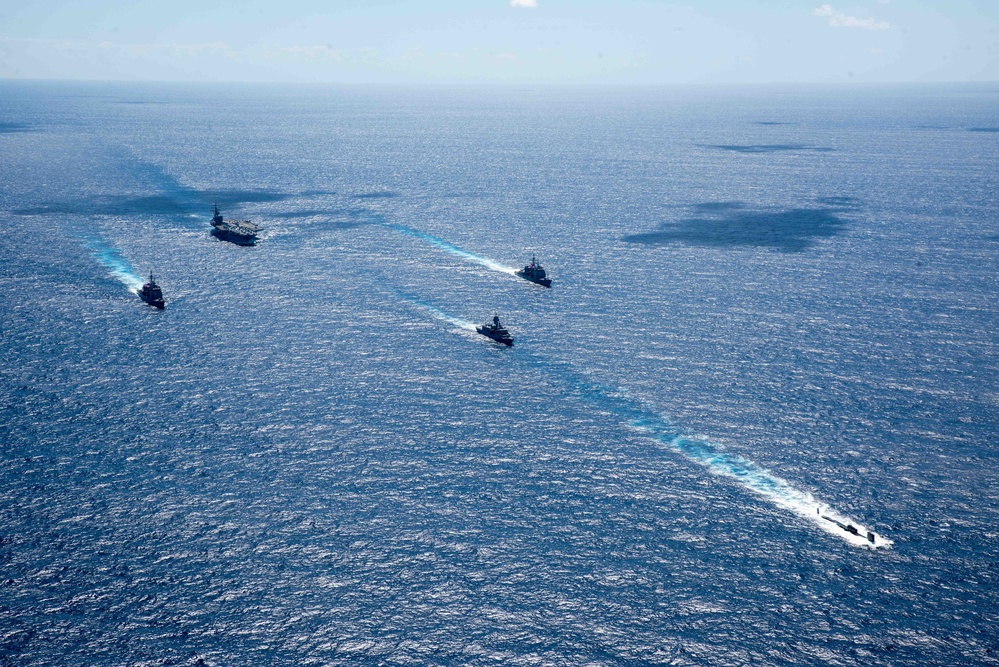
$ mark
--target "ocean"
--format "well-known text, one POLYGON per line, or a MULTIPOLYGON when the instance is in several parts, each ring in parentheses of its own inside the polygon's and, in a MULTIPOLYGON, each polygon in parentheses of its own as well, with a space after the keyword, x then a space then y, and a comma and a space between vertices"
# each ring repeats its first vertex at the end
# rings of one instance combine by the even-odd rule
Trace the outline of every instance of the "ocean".
POLYGON ((59 665, 999 665, 999 302, 999 85, 582 88, 427 88, 3 81, 0 95, 0 666, 59 665), (212 205, 265 227, 256 246, 240 247, 209 235, 212 205), (516 338, 509 349, 474 332, 496 313, 516 338), (152 309, 135 296, 151 272, 164 291, 166 310, 152 309), (549 290, 514 275, 534 255, 554 280, 549 290))

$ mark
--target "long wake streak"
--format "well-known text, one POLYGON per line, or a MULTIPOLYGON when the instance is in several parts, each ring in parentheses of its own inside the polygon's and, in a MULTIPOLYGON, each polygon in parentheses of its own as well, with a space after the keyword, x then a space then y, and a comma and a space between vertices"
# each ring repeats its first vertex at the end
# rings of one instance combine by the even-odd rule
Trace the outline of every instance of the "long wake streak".
MULTIPOLYGON (((872 531, 860 523, 839 513, 807 492, 796 488, 790 483, 743 456, 726 452, 722 446, 702 437, 686 434, 677 426, 654 411, 628 398, 622 389, 596 384, 564 362, 550 362, 527 352, 521 352, 542 369, 588 401, 603 409, 610 409, 633 429, 649 437, 690 460, 705 467, 713 474, 731 479, 770 502, 807 520, 826 532, 837 536, 854 546, 872 549, 891 548, 893 541, 872 531)), ((475 330, 472 323, 450 315, 442 310, 396 290, 397 295, 438 319, 468 330, 475 330)))
POLYGON ((116 248, 110 246, 97 236, 83 236, 85 245, 96 260, 110 272, 112 276, 121 282, 132 292, 136 293, 142 288, 143 282, 142 278, 137 275, 133 267, 120 253, 116 248))
POLYGON ((736 480, 740 485, 773 503, 809 521, 828 533, 835 535, 855 546, 871 549, 889 548, 893 543, 890 539, 878 535, 860 523, 839 513, 807 492, 796 488, 790 483, 743 456, 726 452, 722 446, 702 437, 683 433, 682 429, 654 411, 628 398, 624 390, 594 384, 565 363, 551 363, 533 356, 536 364, 544 368, 589 401, 616 413, 633 429, 648 436, 688 459, 707 468, 713 474, 736 480))
POLYGON ((429 314, 436 319, 446 322, 468 331, 475 332, 477 326, 473 323, 451 315, 434 306, 393 288, 392 291, 398 296, 412 305, 429 314))
POLYGON ((869 548, 889 548, 894 542, 876 534, 858 522, 842 515, 818 500, 810 493, 797 489, 788 482, 742 456, 725 452, 720 446, 701 438, 688 436, 678 433, 655 416, 649 418, 633 420, 630 426, 677 451, 689 459, 706 467, 714 474, 735 479, 744 487, 764 497, 775 504, 808 520, 827 532, 839 536, 854 545, 869 548))
POLYGON ((544 368, 589 401, 616 413, 633 429, 648 436, 688 459, 705 467, 713 474, 733 479, 745 488, 811 522, 823 530, 839 537, 855 546, 871 549, 889 548, 893 543, 890 539, 878 535, 858 522, 839 513, 807 492, 796 488, 792 484, 742 456, 726 452, 722 446, 702 437, 684 434, 680 428, 654 411, 628 398, 622 389, 594 384, 565 363, 553 363, 534 357, 535 364, 544 368))
POLYGON ((480 256, 465 250, 433 235, 396 223, 382 223, 387 227, 402 234, 425 241, 447 252, 462 258, 479 264, 495 271, 515 276, 515 269, 504 265, 485 257, 480 256))
POLYGON ((654 411, 628 398, 622 389, 594 384, 565 363, 551 363, 533 356, 536 365, 544 368, 589 401, 617 414, 633 429, 648 436, 688 459, 707 468, 713 474, 736 480, 740 485, 773 503, 811 522, 823 530, 839 537, 855 546, 871 549, 889 548, 893 543, 890 539, 878 535, 858 522, 839 513, 807 492, 796 488, 790 483, 743 456, 726 452, 722 446, 702 437, 684 434, 680 428, 654 411))

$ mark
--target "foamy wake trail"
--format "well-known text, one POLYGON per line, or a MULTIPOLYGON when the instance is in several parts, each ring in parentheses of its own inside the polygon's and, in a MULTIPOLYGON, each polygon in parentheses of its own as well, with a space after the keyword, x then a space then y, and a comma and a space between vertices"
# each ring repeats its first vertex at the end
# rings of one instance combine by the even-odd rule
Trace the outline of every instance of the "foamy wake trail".
POLYGON ((434 306, 424 302, 410 295, 404 293, 398 290, 392 289, 398 296, 412 305, 429 314, 436 319, 447 322, 464 330, 475 332, 477 326, 473 323, 451 315, 434 306))
POLYGON ((86 236, 83 241, 95 259, 110 272, 112 276, 125 285, 131 292, 136 293, 142 288, 143 280, 136 273, 130 263, 122 256, 118 250, 108 245, 98 237, 92 236, 86 236))
POLYGON ((549 363, 534 356, 536 363, 565 384, 602 409, 610 410, 634 429, 665 445, 690 460, 705 467, 712 474, 732 479, 773 504, 793 513, 854 546, 870 549, 891 548, 893 541, 874 532, 859 522, 842 514, 805 491, 795 488, 792 484, 742 456, 726 452, 722 446, 702 437, 684 434, 681 429, 650 409, 640 405, 627 397, 626 391, 593 383, 564 363, 549 363))
MULTIPOLYGON (((598 407, 613 412, 633 429, 646 435, 692 461, 703 466, 714 475, 729 478, 775 505, 793 513, 854 546, 870 549, 885 549, 893 546, 893 541, 870 530, 859 522, 840 513, 807 492, 796 488, 790 483, 742 456, 726 452, 723 447, 702 437, 683 434, 681 429, 649 409, 628 398, 625 390, 594 383, 563 362, 549 362, 523 350, 520 358, 531 358, 536 365, 598 407)), ((399 297, 438 319, 470 331, 475 331, 475 324, 451 315, 410 295, 394 290, 399 297)))
POLYGON ((405 235, 417 238, 459 257, 479 264, 495 271, 515 276, 515 269, 501 264, 495 261, 467 251, 433 235, 402 225, 394 223, 384 223, 387 227, 405 235))
POLYGON ((691 460, 708 468, 713 474, 734 479, 746 488, 758 494, 774 504, 806 519, 828 533, 838 536, 852 545, 871 549, 888 548, 894 543, 889 539, 878 535, 857 521, 845 516, 818 500, 810 493, 797 489, 785 480, 740 455, 727 453, 719 446, 699 437, 680 435, 658 418, 632 420, 630 426, 641 432, 645 433, 691 460))

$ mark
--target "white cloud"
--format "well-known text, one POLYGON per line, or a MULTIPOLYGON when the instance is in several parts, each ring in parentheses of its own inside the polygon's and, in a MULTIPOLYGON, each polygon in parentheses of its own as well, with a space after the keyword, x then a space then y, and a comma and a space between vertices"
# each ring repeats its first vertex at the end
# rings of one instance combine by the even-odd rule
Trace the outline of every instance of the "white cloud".
POLYGON ((877 21, 872 18, 868 18, 862 19, 835 11, 832 6, 828 4, 824 4, 813 11, 813 15, 821 17, 828 18, 829 27, 840 28, 838 27, 856 28, 872 30, 888 30, 889 24, 883 21, 877 21))
POLYGON ((529 8, 537 8, 537 0, 510 0, 510 7, 529 8))

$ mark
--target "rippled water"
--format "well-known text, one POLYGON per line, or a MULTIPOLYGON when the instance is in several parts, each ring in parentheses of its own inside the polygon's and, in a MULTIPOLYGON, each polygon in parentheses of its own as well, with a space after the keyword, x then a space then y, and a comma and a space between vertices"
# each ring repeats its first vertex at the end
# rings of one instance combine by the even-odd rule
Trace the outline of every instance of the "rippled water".
POLYGON ((862 89, 437 90, 0 83, 0 411, 0 665, 282 664, 779 665, 997 664, 999 506, 995 435, 999 432, 997 202, 999 92, 987 86, 862 89), (256 247, 236 247, 207 234, 213 202, 228 214, 266 227, 256 247), (555 279, 548 291, 511 275, 534 253, 555 279), (496 312, 517 339, 510 350, 473 332, 496 312), (164 312, 145 306, 133 292, 152 271, 165 292, 164 312))

